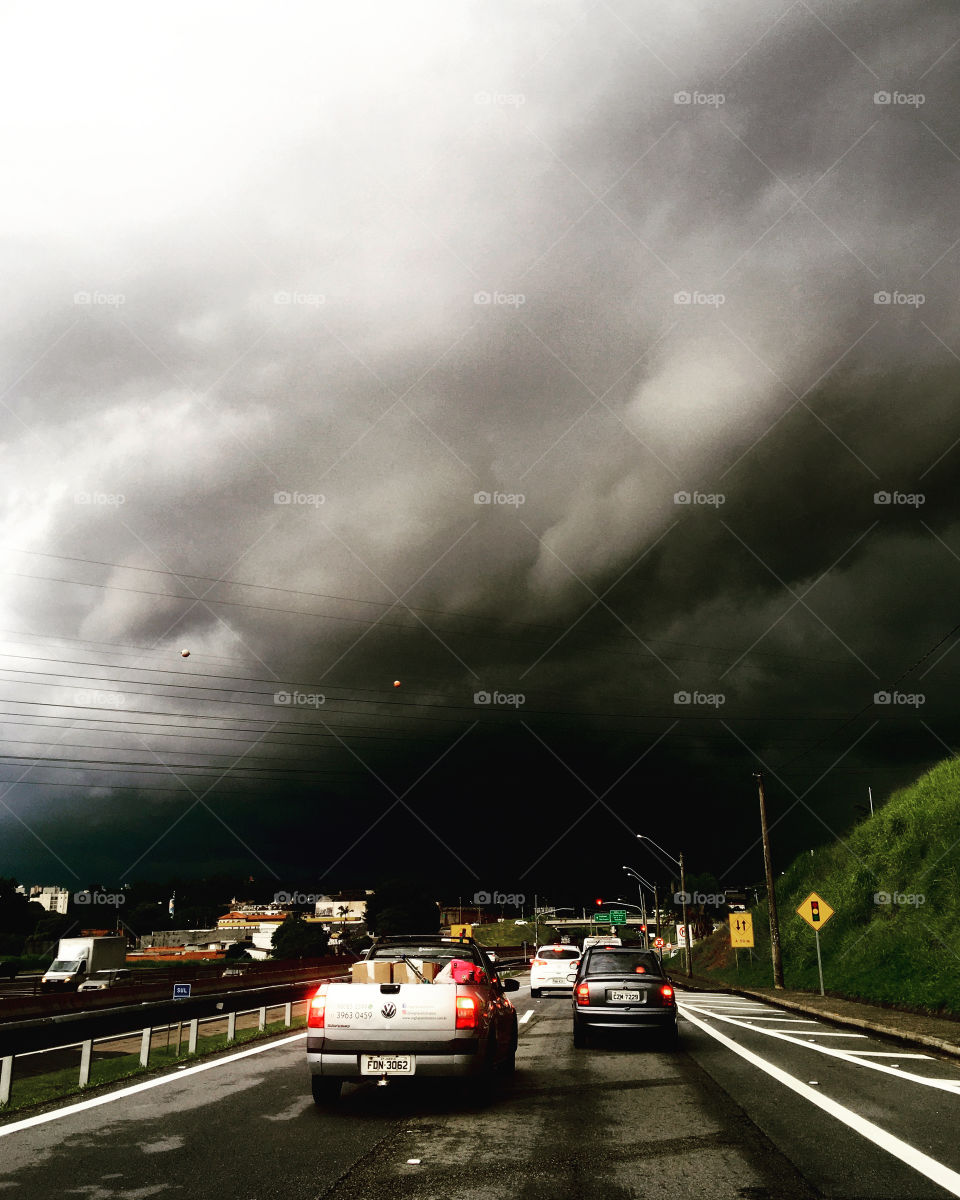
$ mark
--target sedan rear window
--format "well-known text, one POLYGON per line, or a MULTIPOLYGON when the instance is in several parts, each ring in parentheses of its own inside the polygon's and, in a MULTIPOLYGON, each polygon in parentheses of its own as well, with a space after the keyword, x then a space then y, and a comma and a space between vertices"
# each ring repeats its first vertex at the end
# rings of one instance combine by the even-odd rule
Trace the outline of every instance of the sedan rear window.
POLYGON ((615 950, 592 951, 587 960, 585 973, 589 975, 608 974, 662 976, 662 970, 656 955, 647 951, 627 952, 615 950))

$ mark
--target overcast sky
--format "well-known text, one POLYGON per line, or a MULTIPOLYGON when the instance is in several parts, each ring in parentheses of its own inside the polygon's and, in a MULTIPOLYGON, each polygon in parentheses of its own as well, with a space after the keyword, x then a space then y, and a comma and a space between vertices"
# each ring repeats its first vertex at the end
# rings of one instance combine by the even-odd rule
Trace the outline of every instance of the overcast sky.
POLYGON ((303 871, 331 886, 429 865, 449 888, 610 891, 625 860, 665 880, 668 868, 629 842, 639 830, 732 885, 761 877, 753 771, 764 769, 780 857, 843 835, 872 787, 877 800, 955 749, 960 575, 958 320, 959 23, 953 3, 789 0, 408 3, 264 6, 7 5, 0 16, 2 329, 0 340, 2 600, 0 873, 64 886, 230 868, 278 881, 303 871))

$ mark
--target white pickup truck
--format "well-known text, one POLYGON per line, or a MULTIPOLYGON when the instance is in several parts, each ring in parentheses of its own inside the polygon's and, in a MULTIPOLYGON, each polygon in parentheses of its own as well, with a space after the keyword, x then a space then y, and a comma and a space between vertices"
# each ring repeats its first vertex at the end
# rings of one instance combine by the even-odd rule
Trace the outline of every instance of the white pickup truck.
POLYGON ((519 989, 516 979, 503 980, 474 939, 410 935, 379 939, 353 969, 354 982, 323 984, 310 1001, 307 1024, 307 1055, 314 1101, 319 1105, 333 1103, 339 1098, 343 1081, 374 1077, 381 1086, 398 1077, 480 1075, 490 1078, 497 1069, 507 1073, 514 1069, 518 1037, 517 1013, 504 993, 519 989))

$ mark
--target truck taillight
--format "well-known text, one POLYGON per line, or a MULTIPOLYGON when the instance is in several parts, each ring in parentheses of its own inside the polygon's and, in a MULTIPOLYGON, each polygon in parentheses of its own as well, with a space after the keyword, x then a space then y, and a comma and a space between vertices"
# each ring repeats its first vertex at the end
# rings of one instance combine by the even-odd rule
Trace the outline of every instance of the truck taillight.
POLYGON ((668 1004, 672 1003, 674 998, 674 989, 669 984, 661 986, 660 993, 664 1001, 668 1004))
POLYGON ((322 986, 312 998, 309 1005, 307 1023, 308 1028, 321 1029, 325 1028, 325 1018, 326 988, 322 986))
POLYGON ((476 999, 471 996, 456 996, 456 1029, 475 1029, 477 1025, 478 1012, 476 999))
POLYGON ((575 994, 576 998, 576 1003, 579 1005, 585 1005, 589 1004, 589 985, 585 983, 581 983, 576 988, 575 994))

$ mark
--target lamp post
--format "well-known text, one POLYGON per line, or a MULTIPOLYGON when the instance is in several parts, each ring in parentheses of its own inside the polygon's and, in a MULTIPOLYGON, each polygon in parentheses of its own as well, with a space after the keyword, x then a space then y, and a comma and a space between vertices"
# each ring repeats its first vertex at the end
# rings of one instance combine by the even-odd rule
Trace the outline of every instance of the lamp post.
POLYGON ((659 909, 658 885, 646 879, 632 868, 624 866, 623 869, 637 879, 639 884, 646 886, 648 890, 652 892, 654 901, 654 921, 657 937, 660 933, 661 918, 659 909))
POLYGON ((643 949, 649 950, 649 942, 647 926, 647 917, 642 891, 640 895, 641 904, 639 905, 626 901, 621 898, 615 898, 613 902, 635 910, 640 912, 643 926, 644 938, 643 949))
POLYGON ((638 890, 641 906, 644 937, 643 941, 644 945, 644 949, 649 949, 649 934, 643 888, 645 886, 653 891, 652 885, 637 872, 629 867, 623 865, 623 869, 638 881, 638 890))
POLYGON ((692 932, 687 918, 685 881, 684 870, 684 860, 682 851, 677 859, 653 840, 644 834, 636 834, 637 839, 647 842, 663 855, 679 867, 680 875, 681 899, 683 922, 685 930, 685 951, 686 973, 688 977, 692 977, 692 932))

